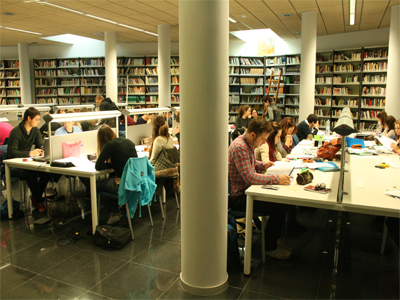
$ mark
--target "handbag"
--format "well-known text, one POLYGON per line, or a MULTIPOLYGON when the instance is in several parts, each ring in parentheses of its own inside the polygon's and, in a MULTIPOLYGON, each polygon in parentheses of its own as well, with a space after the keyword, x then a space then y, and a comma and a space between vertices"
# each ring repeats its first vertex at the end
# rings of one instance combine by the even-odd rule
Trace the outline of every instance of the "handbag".
POLYGON ((341 138, 337 138, 339 139, 334 139, 330 142, 326 142, 324 145, 320 146, 317 150, 317 156, 328 160, 333 160, 333 159, 335 155, 341 148, 341 142, 342 142, 341 138))
POLYGON ((152 139, 151 137, 144 137, 146 138, 142 138, 140 141, 141 145, 148 145, 148 147, 151 143, 152 139))
POLYGON ((126 246, 130 242, 131 238, 131 233, 129 229, 122 227, 116 227, 109 225, 97 225, 95 233, 92 238, 93 243, 105 250, 119 250, 126 246))
POLYGON ((174 163, 168 150, 167 150, 163 148, 160 152, 155 162, 154 167, 155 172, 167 169, 176 168, 175 164, 174 163))

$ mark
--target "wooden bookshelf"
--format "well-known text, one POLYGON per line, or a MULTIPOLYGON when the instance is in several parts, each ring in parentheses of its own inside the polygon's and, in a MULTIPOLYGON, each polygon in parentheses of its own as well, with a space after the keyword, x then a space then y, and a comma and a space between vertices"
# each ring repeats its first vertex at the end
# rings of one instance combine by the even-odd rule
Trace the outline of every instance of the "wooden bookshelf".
POLYGON ((1 105, 14 104, 21 104, 20 76, 19 65, 19 61, 16 59, 0 59, 0 101, 1 105))
POLYGON ((35 103, 53 103, 59 105, 64 105, 87 103, 93 103, 96 95, 105 95, 105 70, 103 57, 87 57, 83 58, 63 58, 33 59, 35 80, 35 103))

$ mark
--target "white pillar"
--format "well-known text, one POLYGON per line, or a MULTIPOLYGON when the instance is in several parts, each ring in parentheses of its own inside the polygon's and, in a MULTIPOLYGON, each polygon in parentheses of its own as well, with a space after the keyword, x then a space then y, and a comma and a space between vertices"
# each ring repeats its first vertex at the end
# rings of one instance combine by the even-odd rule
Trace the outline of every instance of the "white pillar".
POLYGON ((301 67, 300 86, 299 121, 300 122, 306 119, 308 115, 314 113, 315 76, 316 50, 317 24, 317 12, 311 11, 309 12, 303 12, 302 15, 301 38, 301 67))
POLYGON ((109 97, 113 101, 117 103, 118 101, 118 85, 117 64, 116 41, 116 32, 112 31, 105 31, 105 62, 106 84, 106 97, 109 97))
POLYGON ((400 74, 400 59, 399 55, 400 49, 400 5, 396 5, 391 7, 391 19, 390 28, 388 58, 387 85, 386 100, 385 109, 388 115, 393 115, 396 119, 400 119, 400 102, 399 98, 400 92, 400 86, 399 82, 400 74))
POLYGON ((32 102, 31 80, 30 75, 29 51, 29 47, 28 44, 24 43, 18 43, 18 53, 19 65, 20 81, 21 103, 22 104, 31 104, 32 102))
POLYGON ((170 25, 158 25, 158 69, 159 103, 159 107, 171 106, 171 87, 170 64, 170 29, 170 25))
POLYGON ((195 1, 179 0, 179 30, 181 121, 181 213, 182 219, 181 246, 181 285, 188 292, 199 295, 210 295, 218 293, 226 289, 228 276, 226 271, 227 263, 227 238, 228 146, 228 120, 226 114, 228 110, 228 91, 229 79, 228 74, 229 64, 229 1, 224 0, 208 1, 195 1))

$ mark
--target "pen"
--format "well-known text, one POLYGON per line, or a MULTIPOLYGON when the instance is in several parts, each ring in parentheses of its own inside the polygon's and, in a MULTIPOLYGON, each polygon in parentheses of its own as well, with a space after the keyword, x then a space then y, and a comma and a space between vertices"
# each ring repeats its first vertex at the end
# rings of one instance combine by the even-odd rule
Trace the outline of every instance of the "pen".
POLYGON ((298 191, 296 190, 286 186, 286 188, 287 188, 293 191, 298 191))

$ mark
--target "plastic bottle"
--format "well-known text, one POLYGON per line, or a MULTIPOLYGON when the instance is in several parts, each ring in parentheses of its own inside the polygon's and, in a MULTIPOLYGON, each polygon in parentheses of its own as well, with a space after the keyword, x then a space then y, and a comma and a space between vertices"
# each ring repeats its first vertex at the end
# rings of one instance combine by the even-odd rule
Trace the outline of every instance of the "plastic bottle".
POLYGON ((81 144, 80 153, 80 157, 83 158, 84 157, 83 144, 82 142, 81 144))
POLYGON ((326 136, 330 136, 330 120, 327 120, 326 125, 326 136))

